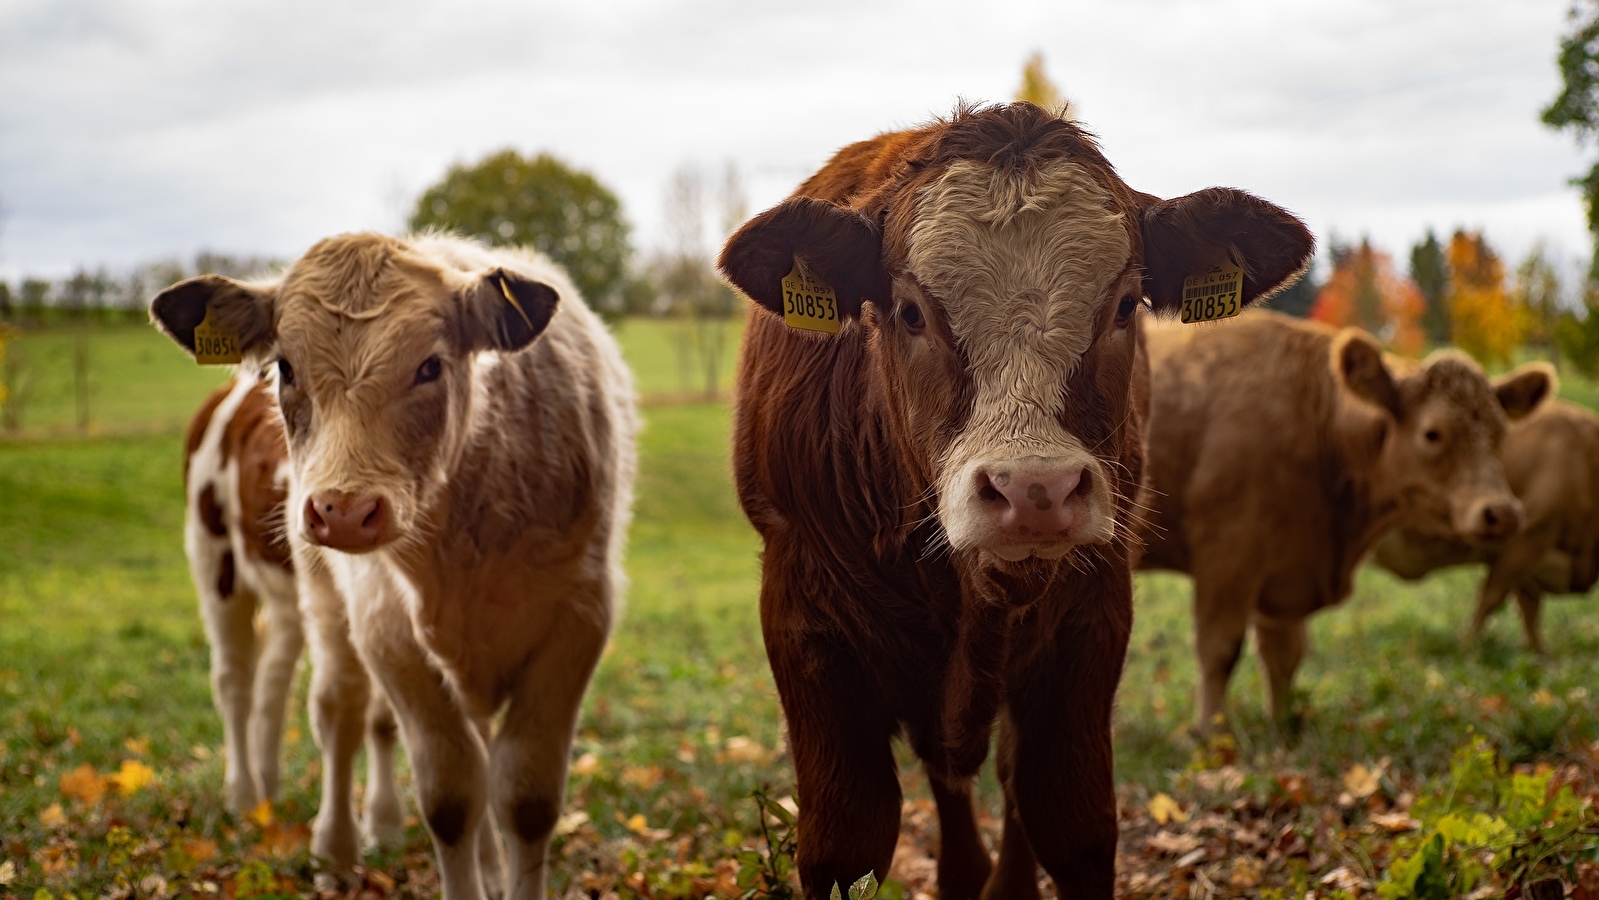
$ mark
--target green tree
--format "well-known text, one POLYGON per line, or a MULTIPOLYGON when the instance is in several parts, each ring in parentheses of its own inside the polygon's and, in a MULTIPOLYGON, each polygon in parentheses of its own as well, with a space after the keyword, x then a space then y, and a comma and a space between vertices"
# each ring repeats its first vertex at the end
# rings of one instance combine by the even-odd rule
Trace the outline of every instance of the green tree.
POLYGON ((1422 319, 1422 327, 1427 338, 1432 344, 1445 345, 1452 342, 1452 330, 1448 302, 1449 271, 1443 246, 1429 226, 1424 240, 1412 246, 1409 261, 1409 275, 1425 299, 1427 307, 1422 319))
POLYGON ((1308 316, 1322 285, 1317 276, 1316 263, 1313 258, 1311 263, 1300 277, 1272 297, 1270 303, 1271 308, 1302 319, 1308 316))
MULTIPOLYGON (((1556 62, 1563 80, 1560 92, 1540 116, 1543 123, 1551 128, 1572 132, 1581 144, 1599 137, 1599 0, 1574 0, 1568 14, 1571 31, 1561 39, 1556 62)), ((1572 180, 1581 189, 1587 209, 1588 226, 1599 250, 1599 161, 1586 174, 1572 180)), ((1590 264, 1590 278, 1599 279, 1599 252, 1590 264)))
POLYGON ((527 159, 514 150, 504 150, 472 165, 453 165, 439 183, 423 192, 408 223, 411 229, 443 228, 483 239, 491 244, 531 246, 564 266, 589 303, 599 310, 613 311, 619 307, 630 253, 629 232, 618 198, 590 174, 570 167, 546 153, 527 159))
POLYGON ((1550 353, 1556 349, 1555 333, 1558 321, 1564 311, 1561 303, 1562 287, 1559 273, 1549 258, 1545 247, 1540 240, 1516 268, 1511 287, 1511 303, 1523 310, 1527 327, 1526 344, 1550 353))

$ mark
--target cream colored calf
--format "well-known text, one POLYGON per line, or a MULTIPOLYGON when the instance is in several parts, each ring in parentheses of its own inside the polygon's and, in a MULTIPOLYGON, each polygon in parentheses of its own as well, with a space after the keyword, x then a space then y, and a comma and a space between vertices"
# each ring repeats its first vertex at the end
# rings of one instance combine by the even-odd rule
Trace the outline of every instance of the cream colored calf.
POLYGON ((313 851, 345 869, 355 862, 357 847, 350 775, 375 677, 394 708, 415 776, 419 805, 437 850, 446 899, 465 900, 499 892, 504 874, 486 812, 492 810, 509 845, 509 897, 544 897, 548 839, 561 809, 567 761, 581 697, 606 641, 622 579, 618 561, 631 498, 636 424, 630 380, 614 342, 559 268, 541 257, 434 235, 399 239, 357 233, 322 240, 272 282, 245 284, 209 275, 178 284, 155 299, 152 312, 169 335, 193 352, 196 328, 236 339, 247 363, 270 363, 289 443, 288 531, 313 651, 312 718, 324 758, 324 794, 313 834, 313 851))

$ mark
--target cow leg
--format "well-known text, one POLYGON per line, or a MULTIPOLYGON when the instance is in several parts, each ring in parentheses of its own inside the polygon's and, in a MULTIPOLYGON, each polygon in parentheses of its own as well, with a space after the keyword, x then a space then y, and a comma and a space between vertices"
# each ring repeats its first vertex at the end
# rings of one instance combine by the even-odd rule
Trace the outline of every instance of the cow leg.
POLYGON ((301 614, 291 585, 284 585, 285 590, 268 592, 264 602, 265 634, 264 647, 257 662, 253 709, 250 722, 250 752, 261 797, 268 800, 275 798, 278 790, 283 730, 296 667, 305 643, 301 614))
POLYGON ((977 900, 992 869, 992 862, 978 829, 969 779, 945 778, 931 767, 924 767, 938 812, 940 824, 940 841, 937 870, 939 894, 942 900, 977 900))
MULTIPOLYGON (((606 629, 569 605, 513 692, 503 721, 491 749, 489 790, 498 821, 507 838, 511 878, 508 900, 544 900, 546 888, 548 845, 563 806, 566 772, 583 695, 606 642, 606 629)), ((598 604, 582 603, 575 606, 584 610, 598 604)))
POLYGON ((1196 646, 1201 675, 1197 729, 1200 734, 1208 734, 1224 725, 1227 687, 1232 673, 1240 657, 1251 614, 1258 592, 1255 584, 1240 578, 1224 578, 1197 570, 1194 575, 1196 646))
POLYGON ((220 592, 218 575, 196 563, 193 568, 210 649, 213 698, 223 723, 225 763, 225 796, 227 806, 236 813, 248 812, 263 800, 251 759, 250 724, 257 654, 255 625, 256 599, 250 592, 234 591, 232 553, 224 550, 219 557, 226 560, 221 566, 229 575, 224 581, 229 593, 220 592))
POLYGON ((871 871, 880 879, 886 878, 898 838, 901 792, 891 744, 895 722, 871 694, 870 680, 864 668, 844 659, 848 651, 835 645, 793 646, 768 634, 767 648, 788 727, 790 751, 794 764, 799 807, 796 864, 806 900, 826 900, 835 882, 844 888, 871 871))
POLYGON ((1481 587, 1478 603, 1472 617, 1465 639, 1468 644, 1474 643, 1480 639, 1488 618, 1502 607, 1524 573, 1534 569, 1546 550, 1540 541, 1512 538, 1500 552, 1491 564, 1481 587))
POLYGON ((1295 673, 1304 656, 1307 642, 1305 618, 1283 619, 1257 616, 1255 620, 1255 632, 1258 650, 1266 671, 1269 707, 1274 721, 1284 723, 1291 713, 1292 690, 1295 673))
POLYGON ((1022 825, 1014 798, 1015 730, 1007 714, 1001 716, 996 761, 997 774, 1004 792, 1004 825, 997 866, 982 895, 983 900, 1036 900, 1041 897, 1037 877, 1037 859, 1022 825))
POLYGON ((343 600, 325 571, 314 561, 296 556, 301 602, 309 632, 312 666, 310 707, 313 734, 322 753, 322 788, 319 808, 312 830, 311 852, 327 861, 332 872, 348 873, 358 860, 359 848, 352 790, 354 759, 361 745, 370 687, 369 676, 351 641, 343 600))
MULTIPOLYGON (((361 637, 364 656, 398 719, 402 740, 413 770, 418 807, 434 846, 445 900, 481 900, 487 895, 479 854, 484 851, 479 832, 490 827, 487 817, 487 750, 478 722, 467 715, 415 639, 400 601, 379 591, 354 627, 361 637)), ((363 726, 367 707, 364 697, 359 721, 363 726)))
POLYGON ((399 844, 404 838, 403 804, 398 791, 395 767, 395 748, 398 730, 393 711, 381 689, 371 693, 367 711, 368 780, 364 801, 363 834, 368 844, 376 846, 390 846, 399 844))
POLYGON ((1518 588, 1515 593, 1523 624, 1528 648, 1538 656, 1548 656, 1541 634, 1540 620, 1543 595, 1541 591, 1534 589, 1518 588))
POLYGON ((1030 670, 1013 679, 1007 695, 1007 715, 1014 730, 1013 761, 1008 796, 1013 797, 1017 820, 1040 864, 1054 881, 1059 898, 1108 900, 1113 896, 1118 825, 1113 779, 1112 710, 1131 628, 1131 582, 1124 573, 1121 580, 1102 584, 1091 614, 1065 619, 1030 670))

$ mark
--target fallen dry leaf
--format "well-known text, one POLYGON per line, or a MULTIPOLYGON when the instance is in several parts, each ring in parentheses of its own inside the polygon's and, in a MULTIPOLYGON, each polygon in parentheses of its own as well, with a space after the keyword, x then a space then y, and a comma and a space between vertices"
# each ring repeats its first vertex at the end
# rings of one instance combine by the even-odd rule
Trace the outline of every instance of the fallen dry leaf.
POLYGON ((1374 768, 1369 768, 1363 764, 1357 763, 1345 772, 1342 780, 1345 787, 1355 799, 1364 799, 1375 793, 1380 786, 1381 766, 1374 768))
POLYGON ((583 754, 571 764, 570 769, 571 774, 582 776, 593 776, 601 769, 598 758, 592 751, 583 754))
POLYGON ((70 799, 77 800, 89 806, 97 805, 106 793, 108 779, 101 775, 90 765, 85 763, 73 770, 60 776, 59 785, 61 792, 70 799))
POLYGON ((648 791, 660 783, 664 776, 664 772, 659 765, 643 766, 635 766, 631 765, 624 768, 621 779, 624 783, 640 791, 648 791))
POLYGON ((60 803, 53 803, 39 813, 39 822, 46 827, 53 829, 63 827, 67 820, 60 803))
POLYGON ((1162 854, 1175 856, 1189 853, 1201 845, 1201 839, 1191 834, 1177 834, 1163 830, 1147 838, 1145 842, 1146 846, 1162 854))
POLYGON ((1251 857, 1242 857, 1234 861, 1229 881, 1232 887, 1246 890, 1256 888, 1261 882, 1265 866, 1261 860, 1251 857))
POLYGON ((148 756, 150 744, 149 739, 145 737, 130 737, 123 742, 123 747, 130 753, 140 756, 148 756))
POLYGON ((115 775, 109 776, 108 780, 115 782, 119 792, 122 796, 129 796, 155 782, 155 773, 153 768, 137 760, 128 759, 123 761, 119 770, 115 775))
POLYGON ((1389 813, 1376 814, 1370 815, 1370 821, 1387 831, 1393 833, 1412 831, 1421 828, 1421 823, 1401 810, 1389 813))
POLYGON ((1171 821, 1175 821, 1179 823, 1186 822, 1190 817, 1171 796, 1163 792, 1155 795, 1146 806, 1147 813, 1160 825, 1164 825, 1171 821))
POLYGON ((264 829, 273 824, 275 819, 271 802, 264 800, 251 810, 247 815, 247 819, 264 829))
POLYGON ((768 757, 768 752, 761 744, 745 736, 735 736, 727 739, 725 746, 726 757, 728 761, 736 763, 763 763, 768 757))

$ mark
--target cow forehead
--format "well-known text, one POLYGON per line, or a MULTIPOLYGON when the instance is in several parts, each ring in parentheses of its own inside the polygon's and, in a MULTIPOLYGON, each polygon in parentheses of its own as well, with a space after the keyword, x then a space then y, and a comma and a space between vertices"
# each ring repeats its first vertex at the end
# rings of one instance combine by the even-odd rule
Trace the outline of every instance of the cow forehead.
POLYGON ((943 304, 952 331, 978 372, 1003 368, 1019 355, 1050 358, 1066 374, 1088 349, 1100 300, 1127 265, 1133 248, 1125 216, 1105 188, 1086 168, 1066 159, 1031 171, 1014 171, 962 159, 922 192, 908 239, 907 267, 911 275, 943 304))
POLYGON ((278 340, 296 368, 316 386, 340 387, 347 390, 391 376, 398 369, 409 370, 446 342, 446 320, 444 306, 419 295, 384 303, 380 315, 349 315, 315 295, 289 294, 278 310, 278 340))

